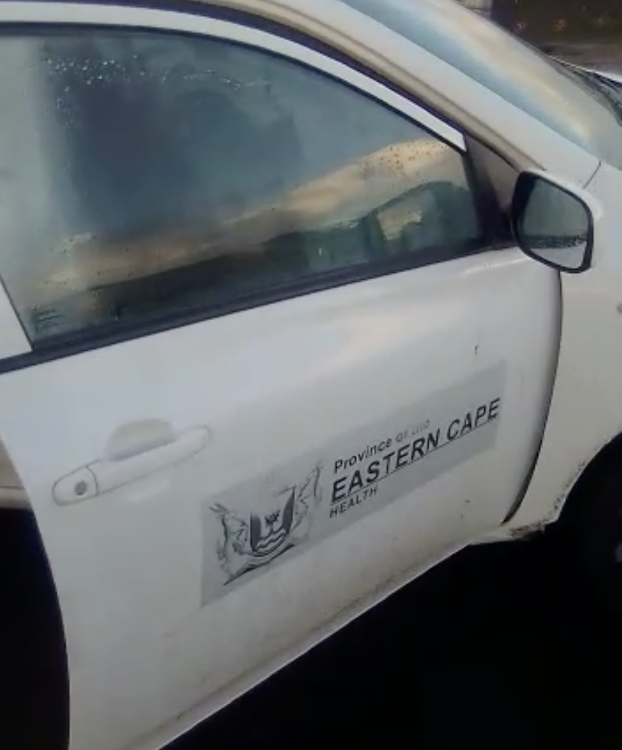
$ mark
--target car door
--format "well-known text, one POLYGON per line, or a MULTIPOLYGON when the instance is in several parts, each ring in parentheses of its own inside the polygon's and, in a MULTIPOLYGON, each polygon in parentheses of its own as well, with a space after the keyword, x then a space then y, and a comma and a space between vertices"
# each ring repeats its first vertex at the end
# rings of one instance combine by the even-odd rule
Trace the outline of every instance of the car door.
POLYGON ((437 560, 500 524, 521 492, 541 436, 558 344, 559 292, 556 273, 526 258, 491 230, 462 132, 355 68, 249 20, 114 6, 11 3, 0 5, 1 112, 0 161, 3 194, 0 316, 3 322, 0 438, 34 511, 57 587, 66 636, 71 684, 71 746, 76 750, 107 750, 155 746, 204 717, 437 560))

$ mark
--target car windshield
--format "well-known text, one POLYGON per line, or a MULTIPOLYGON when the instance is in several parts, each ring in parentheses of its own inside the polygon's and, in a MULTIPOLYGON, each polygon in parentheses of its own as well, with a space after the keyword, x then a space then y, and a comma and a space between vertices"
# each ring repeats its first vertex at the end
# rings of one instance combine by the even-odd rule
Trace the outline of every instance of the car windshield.
POLYGON ((423 48, 513 104, 585 150, 617 167, 622 169, 622 138, 619 115, 600 87, 587 78, 574 74, 571 69, 553 60, 500 27, 461 5, 455 0, 342 0, 347 4, 423 48))

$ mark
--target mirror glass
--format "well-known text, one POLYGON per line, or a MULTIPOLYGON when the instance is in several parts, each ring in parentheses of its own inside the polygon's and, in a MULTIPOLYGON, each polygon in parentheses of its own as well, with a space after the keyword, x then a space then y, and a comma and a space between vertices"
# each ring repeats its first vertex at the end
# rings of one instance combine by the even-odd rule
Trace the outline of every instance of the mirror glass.
POLYGON ((520 248, 529 255, 563 271, 578 273, 589 268, 591 258, 593 239, 593 223, 590 209, 579 197, 538 175, 523 173, 518 180, 514 197, 513 214, 514 233, 520 248))

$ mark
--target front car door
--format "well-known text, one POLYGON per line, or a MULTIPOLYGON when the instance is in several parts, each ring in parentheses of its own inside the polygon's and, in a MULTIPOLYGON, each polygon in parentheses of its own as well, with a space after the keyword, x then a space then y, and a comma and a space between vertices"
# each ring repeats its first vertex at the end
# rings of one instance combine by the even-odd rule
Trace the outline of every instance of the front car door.
POLYGON ((76 750, 153 747, 210 713, 434 562, 501 523, 521 491, 541 435, 558 345, 559 291, 556 273, 523 257, 482 211, 486 204, 461 132, 412 101, 331 55, 248 18, 95 5, 8 3, 0 5, 0 65, 2 237, 0 314, 3 324, 0 437, 34 510, 57 586, 66 634, 71 682, 71 746, 76 750))

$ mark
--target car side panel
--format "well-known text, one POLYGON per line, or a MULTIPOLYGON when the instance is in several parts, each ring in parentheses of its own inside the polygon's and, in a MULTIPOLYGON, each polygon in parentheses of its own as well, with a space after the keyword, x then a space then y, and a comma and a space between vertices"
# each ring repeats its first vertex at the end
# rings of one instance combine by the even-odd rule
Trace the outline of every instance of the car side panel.
POLYGON ((511 251, 479 256, 341 288, 3 375, 0 379, 0 409, 3 414, 2 437, 35 508, 57 585, 66 629, 71 674, 72 749, 105 750, 161 744, 192 720, 205 717, 248 685, 319 640, 443 556, 500 524, 517 496, 539 442, 543 405, 549 396, 559 309, 555 274, 511 251), (220 493, 245 481, 260 481, 273 468, 296 462, 302 454, 320 457, 322 446, 357 428, 383 423, 386 416, 422 403, 449 387, 459 395, 462 384, 502 362, 507 376, 495 444, 372 513, 307 546, 284 563, 274 562, 257 577, 206 603, 202 597, 206 541, 202 519, 220 493), (211 434, 206 448, 187 464, 124 489, 66 507, 51 501, 50 492, 61 477, 95 460, 118 425, 156 415, 181 429, 203 424, 211 434), (524 305, 527 289, 533 304, 524 305))
POLYGON ((586 189, 601 206, 594 224, 595 242, 592 269, 581 275, 563 274, 562 279, 563 307, 564 311, 559 363, 549 418, 537 467, 528 491, 519 509, 499 535, 506 537, 537 529, 557 519, 572 488, 590 462, 609 442, 622 433, 622 411, 620 399, 622 376, 618 344, 622 322, 622 255, 620 243, 622 224, 619 206, 622 193, 622 172, 603 164, 586 189))

